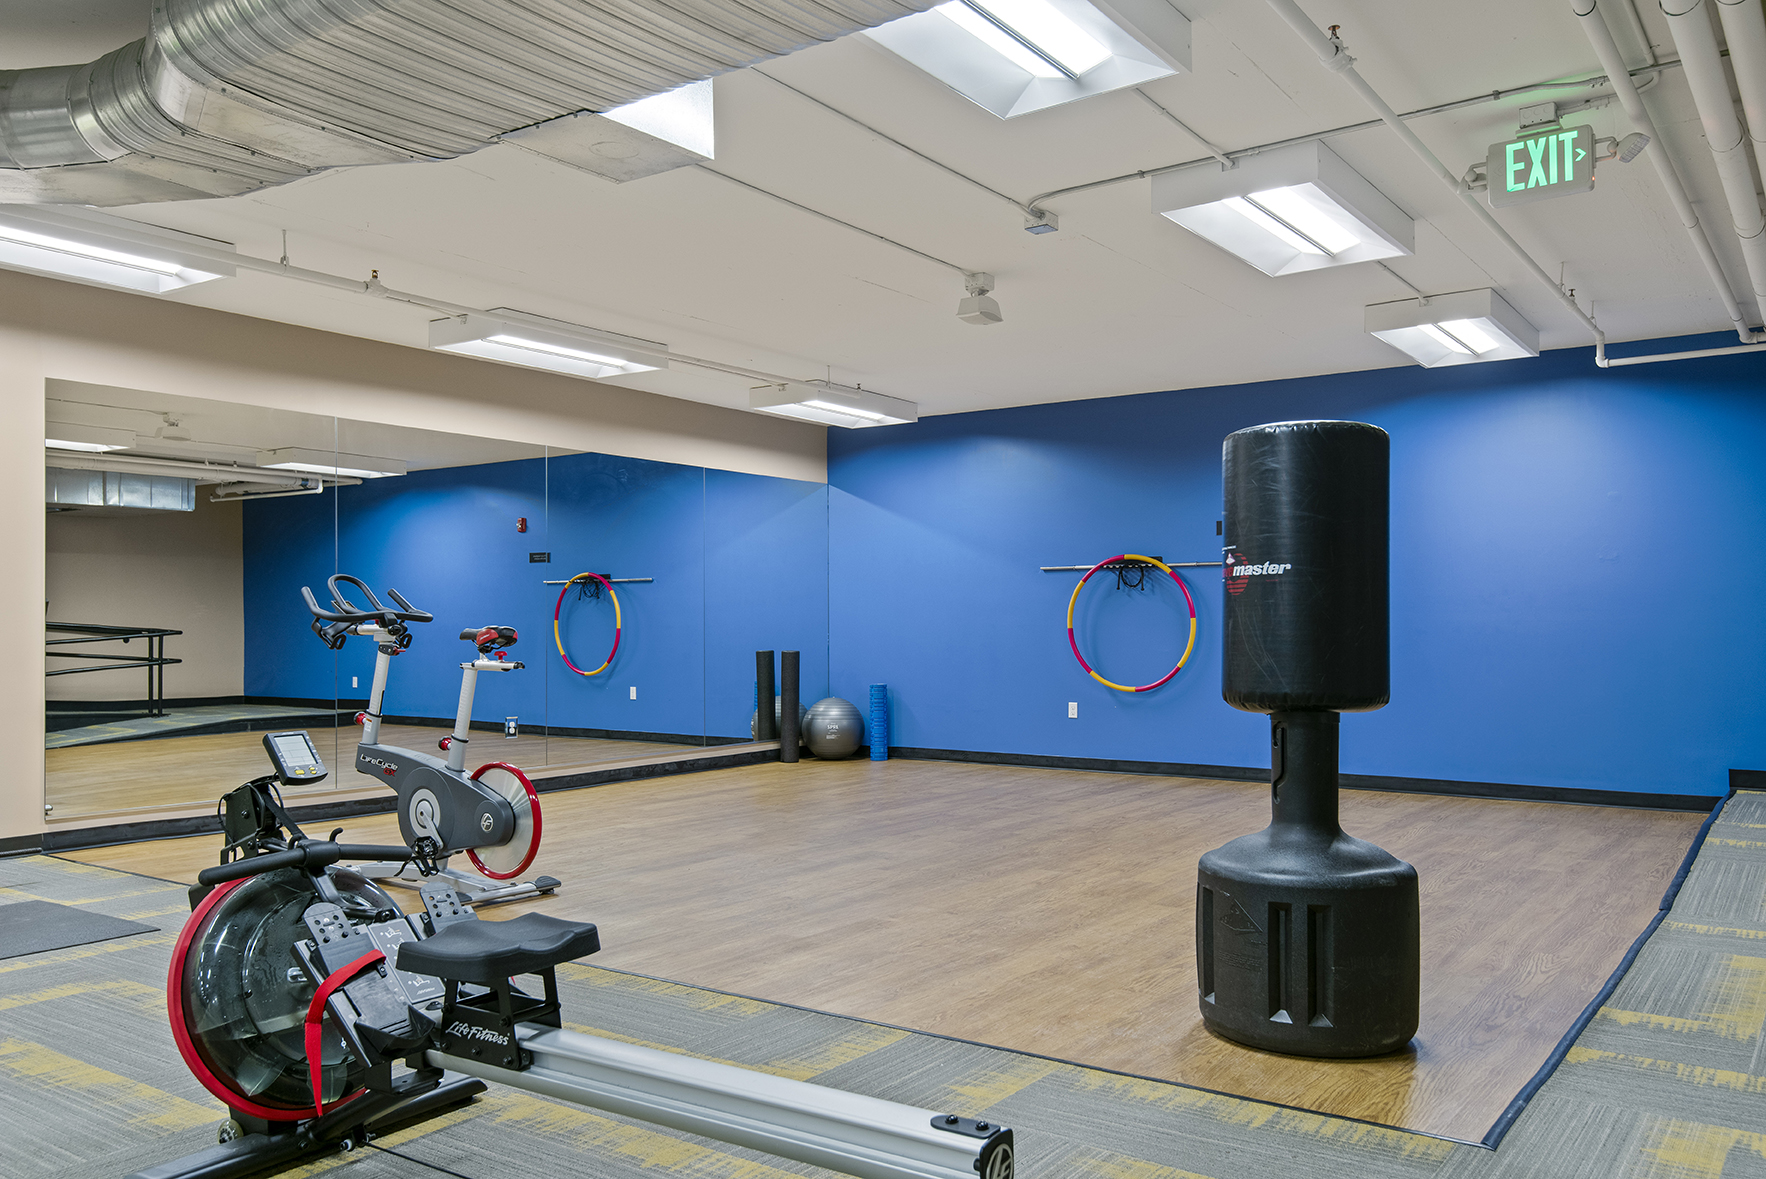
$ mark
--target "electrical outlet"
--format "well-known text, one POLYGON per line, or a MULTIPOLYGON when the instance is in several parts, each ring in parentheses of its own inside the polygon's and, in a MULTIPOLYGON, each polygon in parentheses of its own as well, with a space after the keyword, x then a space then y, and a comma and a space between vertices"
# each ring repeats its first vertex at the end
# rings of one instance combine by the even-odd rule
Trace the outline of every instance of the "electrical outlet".
POLYGON ((635 701, 637 698, 637 688, 635 685, 630 687, 629 691, 630 693, 630 699, 635 701))
POLYGON ((1071 719, 1076 719, 1078 715, 1078 702, 1068 702, 1067 716, 1071 719))
POLYGON ((359 688, 359 677, 352 676, 352 688, 359 688))

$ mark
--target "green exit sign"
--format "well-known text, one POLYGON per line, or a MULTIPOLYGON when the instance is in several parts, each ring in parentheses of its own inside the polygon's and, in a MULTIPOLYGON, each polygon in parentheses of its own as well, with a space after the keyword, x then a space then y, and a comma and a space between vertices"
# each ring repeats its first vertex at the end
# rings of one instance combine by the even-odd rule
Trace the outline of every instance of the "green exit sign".
POLYGON ((1489 204, 1496 208, 1593 190, 1594 184, 1594 135, 1591 126, 1551 127, 1488 147, 1486 165, 1489 204))

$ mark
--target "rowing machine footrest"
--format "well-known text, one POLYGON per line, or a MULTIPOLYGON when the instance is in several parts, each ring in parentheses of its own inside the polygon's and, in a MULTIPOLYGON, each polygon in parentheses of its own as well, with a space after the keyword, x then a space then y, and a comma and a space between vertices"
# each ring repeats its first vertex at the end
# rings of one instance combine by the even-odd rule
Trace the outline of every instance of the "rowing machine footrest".
POLYGON ((558 964, 591 955, 600 949, 597 927, 591 923, 567 921, 537 913, 528 913, 506 921, 470 920, 448 925, 429 938, 399 946, 397 969, 448 980, 490 986, 516 975, 539 973, 558 964))

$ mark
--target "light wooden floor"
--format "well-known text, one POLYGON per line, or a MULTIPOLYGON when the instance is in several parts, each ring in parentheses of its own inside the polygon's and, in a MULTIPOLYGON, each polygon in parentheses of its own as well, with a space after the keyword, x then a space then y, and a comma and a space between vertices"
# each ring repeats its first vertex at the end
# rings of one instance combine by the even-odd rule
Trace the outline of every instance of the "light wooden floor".
MULTIPOLYGON (((808 760, 606 786, 545 796, 546 842, 533 870, 563 879, 563 892, 530 907, 599 922, 605 946, 599 964, 1466 1140, 1478 1140, 1541 1062, 1650 918, 1702 815, 1346 791, 1344 827, 1415 863, 1422 879, 1423 1021, 1414 1053, 1364 1062, 1307 1061, 1256 1052, 1210 1036, 1199 1025, 1193 963, 1194 866, 1200 853, 1268 822, 1266 785, 913 761, 822 763, 808 760)), ((81 852, 76 858, 182 881, 214 859, 216 839, 209 837, 81 852)), ((391 818, 351 824, 348 839, 397 839, 391 818)), ((486 909, 486 917, 509 917, 526 905, 486 909)), ((593 1026, 592 1011, 570 1017, 593 1026)))
MULTIPOLYGON (((270 765, 262 744, 262 731, 175 737, 50 749, 45 752, 45 801, 53 806, 53 818, 212 803, 239 784, 269 772, 270 765)), ((563 764, 574 765, 681 751, 695 746, 609 739, 549 737, 530 733, 509 740, 494 732, 473 733, 468 764, 473 767, 491 760, 507 761, 529 770, 563 764)), ((350 770, 360 729, 308 730, 332 775, 302 796, 373 788, 371 780, 350 770)), ((382 742, 440 755, 436 742, 451 730, 390 724, 382 727, 382 742)))

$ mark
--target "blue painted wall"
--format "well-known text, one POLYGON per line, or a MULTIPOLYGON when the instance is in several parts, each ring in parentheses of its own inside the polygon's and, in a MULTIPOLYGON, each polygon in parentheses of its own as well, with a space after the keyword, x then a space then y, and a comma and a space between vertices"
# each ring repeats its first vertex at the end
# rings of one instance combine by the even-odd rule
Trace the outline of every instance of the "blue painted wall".
MULTIPOLYGON (((756 647, 802 648, 804 691, 812 701, 827 682, 826 487, 814 484, 596 454, 415 472, 316 496, 265 500, 245 505, 246 694, 258 696, 324 699, 366 697, 375 653, 371 644, 357 638, 334 656, 310 632, 298 588, 310 584, 323 602, 323 580, 335 570, 356 574, 378 590, 390 585, 437 618, 394 663, 386 708, 390 714, 451 717, 456 709, 460 663, 472 650, 456 637, 463 627, 492 623, 516 625, 523 637, 511 654, 528 665, 524 671, 480 677, 474 717, 491 722, 516 714, 525 724, 689 735, 742 736, 748 731, 756 647), (550 634, 559 589, 541 584, 590 569, 617 577, 653 577, 653 583, 617 587, 624 620, 623 640, 611 669, 589 678, 565 669, 550 634), (551 552, 552 564, 530 564, 530 551, 551 552), (517 517, 528 518, 529 532, 516 532, 517 517)), ((614 635, 609 601, 579 599, 573 590, 564 605, 563 638, 576 666, 592 670, 605 656, 614 635)))
MULTIPOLYGON (((1599 371, 1586 350, 1568 350, 1529 360, 1437 370, 1400 369, 934 417, 913 426, 829 432, 832 691, 861 702, 871 681, 892 685, 894 745, 1237 766, 1267 766, 1265 718, 1229 709, 1219 698, 1220 571, 1198 569, 1189 579, 1200 617, 1199 647, 1177 680, 1149 694, 1113 693, 1086 677, 1068 650, 1062 618, 1076 575, 1039 573, 1038 566, 1091 562, 1126 549, 1183 561, 1219 558, 1220 440, 1245 425, 1299 418, 1356 418, 1392 434, 1392 703, 1382 711, 1344 717, 1342 769, 1350 773, 1669 793, 1723 793, 1729 768, 1766 767, 1766 630, 1760 593, 1766 562, 1766 364, 1753 355, 1599 371)), ((1099 577, 1082 594, 1078 628, 1089 659, 1107 676, 1136 684, 1162 675, 1179 652, 1184 609, 1177 593, 1120 591, 1099 577)), ((1703 338, 1658 342, 1663 350, 1734 342, 1703 338)))

